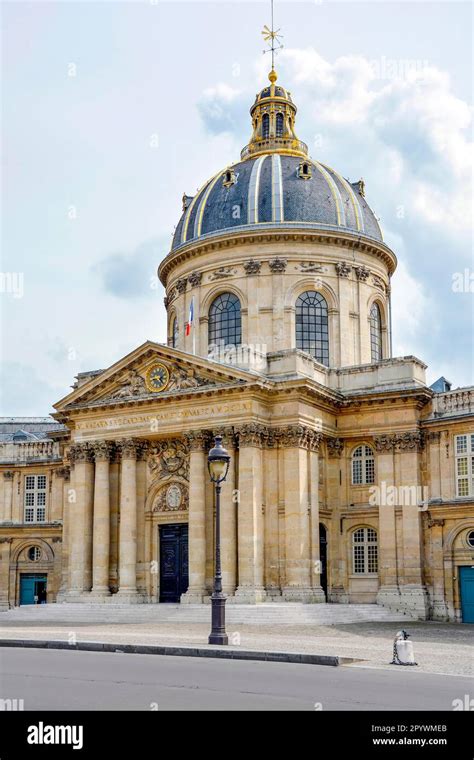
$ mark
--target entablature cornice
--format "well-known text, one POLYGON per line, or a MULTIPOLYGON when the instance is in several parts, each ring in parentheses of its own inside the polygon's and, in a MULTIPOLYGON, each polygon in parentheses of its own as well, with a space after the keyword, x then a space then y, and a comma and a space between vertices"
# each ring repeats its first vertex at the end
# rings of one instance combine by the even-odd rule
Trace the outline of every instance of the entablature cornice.
MULTIPOLYGON (((383 262, 387 268, 390 276, 395 270, 397 263, 395 255, 388 246, 383 243, 361 235, 354 235, 337 230, 315 229, 295 229, 283 227, 277 231, 273 229, 245 231, 242 228, 199 240, 194 240, 167 255, 158 268, 158 276, 166 288, 169 276, 176 267, 205 253, 215 251, 219 251, 244 245, 249 245, 265 243, 292 243, 299 242, 339 246, 350 251, 358 251, 371 254, 383 262)), ((260 260, 263 255, 259 254, 260 260)))

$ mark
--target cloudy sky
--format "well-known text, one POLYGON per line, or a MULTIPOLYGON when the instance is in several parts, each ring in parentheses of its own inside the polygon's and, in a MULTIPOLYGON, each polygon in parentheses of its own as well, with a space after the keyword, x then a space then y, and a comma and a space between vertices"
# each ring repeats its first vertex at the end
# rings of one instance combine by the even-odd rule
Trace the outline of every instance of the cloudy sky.
MULTIPOLYGON (((173 230, 179 218, 183 191, 192 194, 212 174, 236 160, 250 133, 249 108, 269 69, 269 57, 262 54, 261 28, 269 21, 269 2, 181 2, 174 0, 51 2, 4 2, 3 7, 3 92, 2 317, 2 415, 44 415, 67 392, 77 372, 106 367, 147 339, 166 340, 163 292, 155 278, 156 266, 168 250, 173 230)), ((277 58, 279 81, 290 89, 299 108, 297 132, 309 145, 312 156, 332 166, 353 181, 364 177, 368 201, 380 219, 386 241, 396 251, 400 264, 394 279, 394 355, 415 354, 429 364, 429 383, 443 373, 456 386, 472 384, 472 293, 468 291, 472 262, 472 6, 470 2, 276 2, 276 20, 284 35, 284 49, 277 58)))

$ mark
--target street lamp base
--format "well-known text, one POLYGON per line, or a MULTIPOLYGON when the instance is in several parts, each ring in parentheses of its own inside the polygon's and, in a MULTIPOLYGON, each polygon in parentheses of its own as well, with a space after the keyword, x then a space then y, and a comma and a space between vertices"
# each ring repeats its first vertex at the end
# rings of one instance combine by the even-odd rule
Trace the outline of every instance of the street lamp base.
POLYGON ((228 637, 226 633, 212 633, 209 635, 208 642, 209 644, 218 645, 228 645, 228 637))
POLYGON ((221 590, 214 592, 211 598, 211 604, 212 622, 210 635, 208 640, 209 644, 226 645, 228 644, 228 637, 226 633, 225 622, 225 607, 226 597, 223 595, 221 590))

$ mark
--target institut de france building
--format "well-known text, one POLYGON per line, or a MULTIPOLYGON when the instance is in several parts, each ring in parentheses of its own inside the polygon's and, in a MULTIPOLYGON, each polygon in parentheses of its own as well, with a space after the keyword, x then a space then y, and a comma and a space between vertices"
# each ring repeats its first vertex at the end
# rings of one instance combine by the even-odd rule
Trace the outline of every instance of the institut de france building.
POLYGON ((239 160, 208 180, 193 197, 185 195, 171 248, 158 267, 166 293, 168 345, 147 341, 107 369, 79 373, 71 393, 56 403, 53 418, 3 418, 0 429, 0 606, 4 609, 22 604, 63 602, 132 603, 200 603, 208 599, 212 586, 214 546, 214 493, 207 469, 207 452, 219 432, 232 459, 222 494, 222 554, 224 590, 230 603, 293 602, 374 603, 424 619, 474 622, 474 387, 453 390, 444 378, 428 388, 423 361, 413 356, 391 356, 391 280, 397 265, 395 253, 384 243, 378 222, 366 201, 363 181, 351 182, 331 168, 309 157, 307 147, 295 134, 296 105, 273 71, 251 108, 252 135, 239 160))

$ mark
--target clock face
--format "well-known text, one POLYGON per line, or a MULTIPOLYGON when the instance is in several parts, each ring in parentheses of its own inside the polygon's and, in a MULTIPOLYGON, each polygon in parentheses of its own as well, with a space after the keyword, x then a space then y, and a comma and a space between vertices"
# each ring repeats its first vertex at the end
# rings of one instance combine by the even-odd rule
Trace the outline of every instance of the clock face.
POLYGON ((169 381, 169 371, 165 365, 157 363, 151 366, 147 372, 146 379, 147 388, 153 392, 159 392, 165 389, 169 381))

